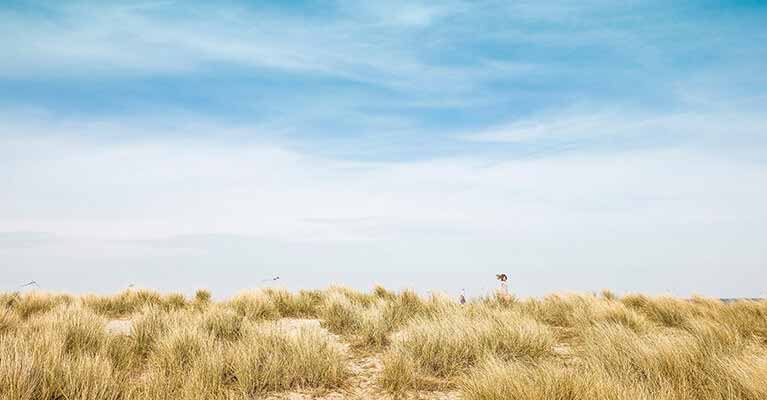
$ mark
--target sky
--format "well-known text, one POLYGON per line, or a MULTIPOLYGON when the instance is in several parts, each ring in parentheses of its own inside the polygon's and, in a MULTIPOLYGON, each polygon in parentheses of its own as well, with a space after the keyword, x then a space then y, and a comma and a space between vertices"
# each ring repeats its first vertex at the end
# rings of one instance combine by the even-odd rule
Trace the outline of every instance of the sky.
POLYGON ((323 288, 334 283, 367 290, 374 285, 480 296, 496 288, 494 273, 508 273, 512 292, 522 296, 602 290, 683 296, 754 297, 767 295, 767 97, 767 3, 760 1, 443 1, 439 2, 269 1, 6 1, 0 2, 0 290, 13 290, 32 279, 49 291, 109 293, 135 286, 188 293, 201 286, 222 297, 266 285, 276 275, 287 289, 323 288))

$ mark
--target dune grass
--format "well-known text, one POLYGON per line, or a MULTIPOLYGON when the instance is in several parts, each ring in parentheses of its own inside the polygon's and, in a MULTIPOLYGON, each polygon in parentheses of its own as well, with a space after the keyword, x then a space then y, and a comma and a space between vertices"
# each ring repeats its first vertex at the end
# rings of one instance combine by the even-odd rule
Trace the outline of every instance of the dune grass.
POLYGON ((575 298, 564 296, 550 297, 533 305, 529 304, 521 306, 530 314, 555 328, 568 327, 574 334, 567 338, 572 350, 571 354, 560 354, 534 362, 516 359, 504 360, 497 357, 487 357, 479 366, 460 378, 457 385, 466 399, 678 399, 767 399, 767 351, 762 334, 764 303, 747 301, 725 304, 717 300, 696 298, 691 301, 666 297, 653 298, 640 295, 632 295, 619 299, 611 293, 600 297, 582 296, 575 298), (561 309, 570 309, 569 314, 562 313, 561 309))
POLYGON ((488 358, 466 375, 461 378, 458 385, 465 400, 548 400, 552 399, 585 400, 603 399, 618 400, 648 400, 662 397, 652 397, 640 389, 621 386, 612 381, 609 375, 601 375, 597 372, 564 366, 560 363, 549 361, 534 363, 527 363, 516 361, 505 361, 494 358, 488 358))
POLYGON ((359 295, 347 289, 341 290, 335 286, 326 296, 319 315, 323 320, 323 325, 332 332, 346 336, 348 341, 355 347, 373 350, 381 350, 390 344, 392 334, 414 318, 445 313, 450 309, 455 309, 459 306, 444 295, 434 294, 425 299, 421 297, 411 290, 405 290, 399 293, 390 292, 380 287, 375 287, 372 295, 359 295))
POLYGON ((302 387, 316 387, 333 388, 341 386, 348 374, 348 370, 343 353, 327 336, 317 329, 302 328, 296 332, 287 335, 275 326, 250 326, 251 331, 239 342, 227 349, 233 375, 240 391, 254 396, 264 392, 302 387))
POLYGON ((442 295, 419 296, 413 291, 393 292, 377 286, 369 294, 338 286, 324 290, 291 292, 281 289, 267 289, 243 292, 229 299, 214 301, 210 292, 202 289, 189 298, 179 294, 162 294, 147 290, 128 290, 112 296, 74 296, 33 292, 0 294, 0 400, 64 399, 253 399, 288 390, 342 391, 352 383, 349 357, 362 355, 380 358, 383 368, 375 374, 379 389, 400 396, 416 390, 456 390, 466 399, 613 399, 696 399, 743 400, 767 399, 767 301, 724 302, 700 297, 682 299, 634 294, 622 297, 605 290, 600 295, 556 294, 534 300, 495 295, 462 305, 442 295), (132 320, 129 333, 108 332, 108 321, 116 318, 132 320), (323 327, 282 324, 282 318, 317 318, 323 327), (342 349, 339 340, 351 346, 342 349))
POLYGON ((491 356, 506 359, 535 360, 553 354, 554 336, 550 328, 530 318, 515 312, 495 312, 474 310, 471 314, 458 312, 414 319, 399 333, 384 358, 384 368, 381 379, 383 386, 391 391, 400 391, 404 389, 417 389, 422 381, 427 386, 444 386, 440 382, 465 372, 486 358, 491 356))
POLYGON ((5 309, 0 309, 0 336, 13 333, 17 329, 21 323, 21 319, 16 313, 11 310, 5 309))
POLYGON ((317 293, 305 292, 295 295, 286 291, 271 290, 243 294, 229 301, 213 303, 208 296, 198 295, 190 302, 182 296, 124 292, 115 296, 68 298, 37 293, 14 297, 14 301, 4 301, 0 310, 0 400, 65 399, 247 399, 260 397, 263 393, 296 389, 329 389, 341 387, 346 383, 349 371, 347 358, 336 342, 318 327, 305 327, 293 332, 269 321, 281 317, 311 314, 317 304, 317 293), (109 317, 127 315, 133 320, 128 334, 110 333, 105 328, 109 317))

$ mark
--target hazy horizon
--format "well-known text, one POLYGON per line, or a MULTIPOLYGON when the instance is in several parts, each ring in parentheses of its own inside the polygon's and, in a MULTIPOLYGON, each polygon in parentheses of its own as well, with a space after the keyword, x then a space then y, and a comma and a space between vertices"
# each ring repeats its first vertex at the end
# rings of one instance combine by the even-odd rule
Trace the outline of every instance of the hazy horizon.
POLYGON ((320 288, 335 282, 366 290, 374 285, 481 295, 496 287, 494 273, 508 273, 512 291, 524 296, 566 291, 611 291, 722 297, 764 297, 767 279, 767 74, 767 6, 756 2, 550 2, 390 2, 380 5, 342 1, 283 3, 138 1, 12 1, 0 4, 0 290, 11 290, 33 279, 48 291, 111 293, 132 285, 190 293, 204 287, 221 297, 255 286, 276 274, 287 289, 320 288))

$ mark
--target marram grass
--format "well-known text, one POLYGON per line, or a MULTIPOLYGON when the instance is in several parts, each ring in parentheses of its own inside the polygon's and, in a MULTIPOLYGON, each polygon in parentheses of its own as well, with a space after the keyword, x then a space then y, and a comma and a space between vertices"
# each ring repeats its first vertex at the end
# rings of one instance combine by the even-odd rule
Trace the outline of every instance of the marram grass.
POLYGON ((205 289, 188 298, 180 294, 162 294, 147 290, 129 290, 112 296, 17 293, 0 294, 0 400, 116 399, 254 399, 296 390, 305 393, 352 393, 360 369, 352 364, 367 356, 378 360, 381 368, 367 372, 374 385, 365 397, 422 396, 413 391, 449 390, 468 400, 521 399, 599 400, 686 399, 750 400, 767 399, 767 301, 744 301, 729 303, 698 297, 687 299, 633 295, 621 297, 607 290, 598 295, 556 294, 537 299, 496 296, 474 300, 463 306, 443 295, 420 296, 412 291, 393 292, 377 286, 369 294, 336 285, 326 290, 290 292, 282 289, 248 291, 218 302, 205 289), (131 320, 123 332, 109 329, 113 319, 131 320), (320 320, 304 324, 296 319, 320 320))

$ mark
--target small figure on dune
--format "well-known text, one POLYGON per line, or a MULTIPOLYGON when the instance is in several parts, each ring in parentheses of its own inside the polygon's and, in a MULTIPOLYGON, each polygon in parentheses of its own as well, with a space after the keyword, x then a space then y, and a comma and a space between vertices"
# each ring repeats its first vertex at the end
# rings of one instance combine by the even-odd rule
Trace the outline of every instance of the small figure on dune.
POLYGON ((496 279, 501 282, 500 283, 499 294, 506 297, 509 295, 508 290, 508 286, 507 282, 508 280, 508 276, 504 273, 500 273, 502 274, 496 274, 496 279))
POLYGON ((462 306, 463 305, 466 303, 465 293, 465 290, 463 289, 462 288, 459 298, 459 302, 462 306))

